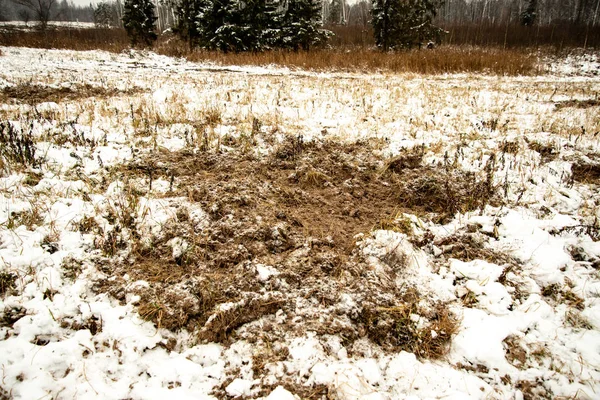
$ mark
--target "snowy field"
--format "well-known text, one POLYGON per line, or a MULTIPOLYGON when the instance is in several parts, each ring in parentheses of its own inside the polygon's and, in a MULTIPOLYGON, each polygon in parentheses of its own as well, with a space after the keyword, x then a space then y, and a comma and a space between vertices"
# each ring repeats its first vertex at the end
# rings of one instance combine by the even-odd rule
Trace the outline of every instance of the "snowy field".
POLYGON ((589 55, 553 61, 544 77, 503 77, 465 74, 440 76, 316 73, 275 68, 235 67, 195 64, 150 53, 78 52, 1 47, 0 66, 0 398, 202 399, 207 398, 329 399, 470 399, 600 398, 600 84, 598 59, 589 55))
MULTIPOLYGON (((64 21, 48 21, 48 26, 58 28, 86 29, 95 28, 95 24, 92 22, 64 21)), ((27 23, 23 21, 0 21, 0 32, 6 29, 13 29, 17 28, 23 30, 33 30, 37 27, 38 21, 31 21, 27 23)))

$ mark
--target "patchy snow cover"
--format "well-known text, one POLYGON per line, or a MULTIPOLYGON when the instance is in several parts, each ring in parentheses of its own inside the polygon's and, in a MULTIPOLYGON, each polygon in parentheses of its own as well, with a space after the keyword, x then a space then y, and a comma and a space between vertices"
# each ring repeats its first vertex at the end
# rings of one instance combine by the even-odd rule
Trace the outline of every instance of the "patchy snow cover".
MULTIPOLYGON (((144 52, 112 53, 3 48, 0 60, 0 89, 26 82, 49 86, 87 84, 124 91, 120 95, 32 105, 9 100, 0 106, 0 120, 31 131, 42 165, 28 167, 4 166, 0 175, 0 358, 2 369, 0 398, 136 398, 140 399, 246 397, 289 400, 325 387, 330 396, 341 399, 494 398, 597 398, 600 388, 600 262, 598 177, 577 178, 579 165, 600 166, 599 107, 560 107, 560 101, 585 100, 581 94, 599 91, 596 56, 562 60, 550 67, 551 75, 528 78, 457 75, 431 77, 295 72, 286 69, 201 65, 144 52), (247 142, 257 157, 274 151, 261 133, 271 132, 274 141, 299 134, 304 141, 331 139, 342 142, 379 138, 381 156, 393 157, 408 149, 426 146, 423 163, 434 167, 450 160, 459 171, 482 172, 494 159, 494 178, 504 197, 504 204, 455 214, 450 220, 436 223, 409 213, 397 218, 412 226, 413 237, 393 230, 378 229, 358 235, 355 250, 370 268, 363 275, 377 284, 418 289, 424 309, 439 301, 458 317, 459 325, 446 356, 438 360, 420 359, 408 351, 388 351, 363 335, 349 344, 342 334, 292 329, 267 350, 285 355, 259 365, 259 346, 271 326, 302 326, 303 317, 329 310, 311 298, 297 298, 295 315, 280 309, 251 321, 222 343, 203 343, 186 327, 172 331, 148 321, 155 315, 137 308, 153 282, 125 274, 124 294, 101 289, 117 279, 113 269, 128 262, 135 239, 149 248, 169 234, 173 221, 188 220, 192 230, 202 233, 222 210, 202 208, 176 179, 142 174, 129 180, 124 170, 134 168, 142 155, 182 151, 197 152, 203 144, 196 131, 202 119, 218 137, 219 150, 227 154, 230 139, 247 142), (482 240, 475 258, 455 251, 462 243, 443 241, 467 234, 482 240), (403 264, 399 271, 390 268, 389 257, 403 264), (436 238, 419 247, 413 239, 425 240, 428 234, 436 238), (118 225, 123 220, 136 221, 132 229, 118 225)), ((284 267, 255 262, 243 276, 257 280, 261 302, 271 290, 291 290, 284 267)), ((167 255, 179 265, 200 244, 169 235, 167 255)), ((351 314, 365 300, 349 289, 340 292, 336 310, 351 314)), ((216 324, 253 299, 218 304, 206 324, 216 324)), ((283 222, 267 232, 276 248, 287 239, 283 222)), ((423 316, 413 313, 410 318, 423 326, 423 316)), ((171 168, 157 157, 157 170, 171 168)), ((289 255, 301 259, 305 248, 289 255)))

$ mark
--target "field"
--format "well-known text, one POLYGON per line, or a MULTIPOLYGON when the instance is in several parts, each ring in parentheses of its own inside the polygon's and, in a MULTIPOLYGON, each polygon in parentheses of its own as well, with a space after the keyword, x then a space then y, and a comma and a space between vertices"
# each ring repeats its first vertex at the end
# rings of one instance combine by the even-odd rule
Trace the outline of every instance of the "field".
POLYGON ((151 399, 178 398, 361 399, 471 398, 475 399, 598 398, 600 394, 600 136, 600 59, 591 52, 555 57, 531 55, 526 73, 516 70, 447 73, 375 72, 230 65, 206 61, 194 62, 143 51, 106 52, 0 47, 0 398, 70 398, 151 399))

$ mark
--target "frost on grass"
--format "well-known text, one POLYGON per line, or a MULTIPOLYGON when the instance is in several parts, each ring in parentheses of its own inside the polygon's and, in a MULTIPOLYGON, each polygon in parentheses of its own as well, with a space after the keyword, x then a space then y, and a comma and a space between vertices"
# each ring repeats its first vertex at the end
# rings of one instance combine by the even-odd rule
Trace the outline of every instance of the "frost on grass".
POLYGON ((434 398, 447 395, 463 398, 592 398, 600 389, 600 360, 593 350, 600 345, 598 185, 597 105, 580 95, 598 89, 597 77, 490 78, 478 76, 421 77, 339 74, 238 67, 222 70, 146 53, 119 54, 2 48, 0 79, 2 83, 0 173, 0 358, 3 367, 2 394, 16 398, 68 397, 155 398, 177 397, 250 398, 434 398), (82 79, 67 86, 76 70, 82 79))

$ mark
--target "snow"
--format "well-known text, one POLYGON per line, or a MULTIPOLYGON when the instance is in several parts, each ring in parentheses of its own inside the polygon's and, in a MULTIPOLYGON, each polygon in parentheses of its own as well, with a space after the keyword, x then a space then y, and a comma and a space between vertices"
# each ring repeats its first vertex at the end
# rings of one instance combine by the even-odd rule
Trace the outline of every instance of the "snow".
MULTIPOLYGON (((600 279, 596 263, 600 257, 600 244, 578 226, 592 225, 600 215, 598 187, 571 181, 573 165, 579 161, 599 162, 600 140, 592 134, 580 135, 582 123, 589 133, 599 129, 597 109, 554 110, 553 102, 600 91, 596 55, 572 56, 549 65, 550 74, 534 77, 499 77, 462 75, 424 76, 307 72, 275 67, 219 67, 135 51, 119 54, 1 47, 0 87, 31 81, 44 85, 87 83, 91 85, 140 90, 138 94, 37 105, 37 112, 80 117, 73 129, 98 142, 94 149, 72 143, 56 144, 47 133, 61 129, 55 121, 36 121, 33 130, 38 154, 44 155, 39 180, 26 185, 32 170, 3 171, 0 180, 0 272, 16 275, 15 283, 0 298, 0 362, 3 372, 0 397, 8 392, 12 398, 211 398, 244 396, 286 400, 302 398, 293 387, 326 386, 339 399, 522 398, 530 395, 519 382, 534 383, 550 397, 595 398, 600 391, 600 279), (111 210, 124 209, 135 218, 134 232, 148 244, 166 235, 183 208, 197 233, 211 224, 210 211, 186 197, 172 197, 170 180, 144 178, 125 180, 118 170, 128 161, 136 161, 141 152, 186 150, 193 122, 213 106, 222 118, 213 131, 222 136, 244 137, 256 117, 277 141, 287 133, 302 132, 305 141, 333 138, 343 141, 378 137, 384 143, 381 152, 389 157, 420 144, 444 149, 426 153, 427 165, 441 164, 446 150, 463 171, 480 171, 501 143, 512 139, 521 146, 516 154, 505 153, 496 165, 495 180, 506 187, 507 204, 458 214, 442 225, 405 213, 418 237, 429 232, 442 239, 476 226, 486 249, 505 253, 517 260, 518 268, 485 259, 437 261, 447 249, 435 245, 419 248, 404 233, 375 229, 358 237, 355 250, 371 268, 369 278, 385 284, 418 288, 424 303, 444 302, 461 320, 447 356, 439 360, 423 360, 405 351, 387 352, 363 336, 350 346, 340 334, 324 334, 308 329, 291 331, 284 341, 272 343, 272 349, 287 348, 289 355, 265 365, 266 376, 258 377, 253 368, 259 345, 234 335, 227 343, 202 343, 185 328, 174 333, 145 320, 136 307, 143 298, 131 291, 149 289, 150 281, 123 275, 127 295, 120 299, 94 288, 99 279, 117 279, 110 275, 120 256, 101 266, 96 233, 80 231, 77 226, 90 215, 104 233, 122 228, 110 218, 111 210), (176 121, 168 127, 156 125, 147 137, 134 127, 133 108, 176 121), (534 141, 554 145, 560 156, 544 164, 540 154, 527 146, 534 141), (381 259, 389 253, 406 259, 405 265, 394 273, 381 259), (508 345, 524 351, 525 365, 509 358, 508 345), (72 261, 81 271, 73 278, 67 274, 72 261), (504 130, 490 129, 488 122, 497 118, 504 130), (469 307, 461 300, 472 297, 477 302, 469 307), (140 194, 138 203, 128 195, 134 191, 140 194), (544 294, 554 288, 560 292, 554 296, 544 294), (583 256, 573 257, 575 247, 583 256)), ((272 285, 285 292, 284 270, 265 263, 250 262, 247 267, 264 293, 272 285)), ((262 340, 269 335, 260 326, 302 323, 302 317, 280 309, 272 315, 245 325, 262 340)), ((25 127, 28 104, 2 104, 2 116, 25 127)), ((183 237, 168 237, 169 255, 176 261, 197 245, 183 237)), ((361 299, 342 289, 337 306, 339 310, 358 310, 361 299)), ((296 308, 309 315, 325 309, 299 298, 296 308)), ((275 225, 269 234, 278 239, 284 237, 284 226, 275 225)), ((242 303, 222 303, 217 308, 225 313, 242 303)), ((258 139, 257 156, 272 150, 258 139)))

